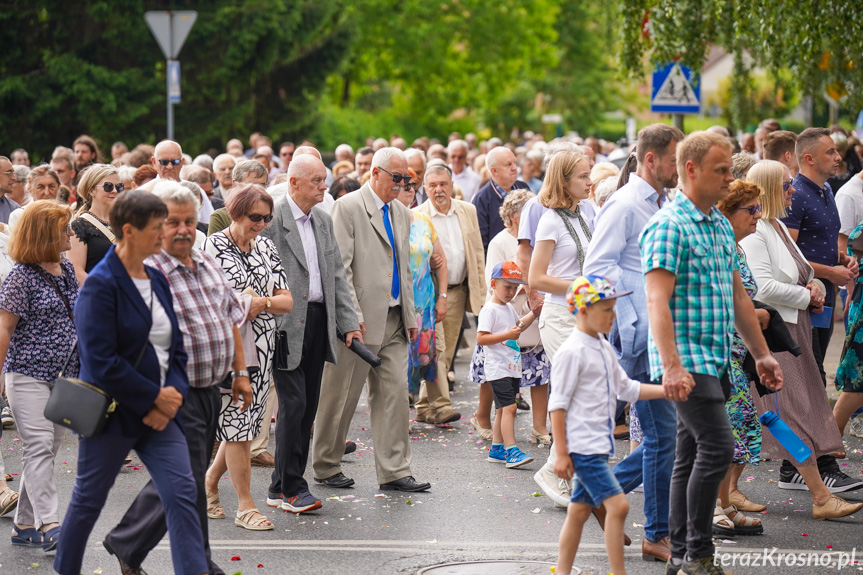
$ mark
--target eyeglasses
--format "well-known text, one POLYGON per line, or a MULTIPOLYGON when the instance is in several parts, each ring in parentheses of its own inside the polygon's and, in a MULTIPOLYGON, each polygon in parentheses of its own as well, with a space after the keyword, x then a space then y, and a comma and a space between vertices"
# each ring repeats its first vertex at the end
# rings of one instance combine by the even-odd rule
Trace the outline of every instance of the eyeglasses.
POLYGON ((9 176, 13 176, 14 174, 14 170, 12 169, 9 170, 1 172, 0 173, 1 174, 9 176))
POLYGON ((101 187, 107 193, 111 193, 116 189, 117 193, 120 193, 124 191, 125 187, 123 183, 114 184, 111 182, 104 182, 101 187))
POLYGON ((254 223, 259 223, 263 221, 268 224, 273 220, 274 216, 271 214, 266 215, 258 214, 244 214, 254 223))
POLYGON ((179 166, 182 161, 182 159, 159 159, 155 160, 162 166, 167 168, 168 165, 179 166))
POLYGON ((783 182, 783 192, 787 192, 790 187, 791 187, 793 182, 791 181, 787 181, 783 182))
POLYGON ((411 176, 409 175, 394 174, 381 167, 377 168, 381 170, 388 174, 392 177, 392 182, 397 184, 403 181, 405 185, 409 185, 411 180, 411 176))
POLYGON ((750 216, 754 216, 762 212, 762 205, 757 205, 749 207, 743 207, 737 208, 737 210, 746 211, 748 212, 750 216))

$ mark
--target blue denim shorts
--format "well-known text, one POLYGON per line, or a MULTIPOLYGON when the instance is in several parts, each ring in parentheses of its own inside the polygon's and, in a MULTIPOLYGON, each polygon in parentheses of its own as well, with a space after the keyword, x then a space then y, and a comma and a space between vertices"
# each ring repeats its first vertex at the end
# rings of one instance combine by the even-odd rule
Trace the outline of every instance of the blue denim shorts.
POLYGON ((603 501, 612 496, 623 493, 622 488, 613 473, 608 461, 609 455, 583 455, 575 453, 569 453, 575 470, 575 480, 571 497, 571 503, 583 503, 597 508, 603 501))

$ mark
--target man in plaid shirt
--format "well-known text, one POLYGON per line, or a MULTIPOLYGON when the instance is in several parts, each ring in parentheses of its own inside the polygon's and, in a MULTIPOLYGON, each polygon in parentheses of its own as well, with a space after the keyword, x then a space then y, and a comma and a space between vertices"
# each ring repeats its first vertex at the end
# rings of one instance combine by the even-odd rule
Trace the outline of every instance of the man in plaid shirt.
POLYGON ((669 520, 671 552, 666 574, 721 574, 725 572, 713 561, 712 516, 720 484, 732 460, 734 441, 725 406, 730 390, 728 375, 733 331, 736 327, 756 361, 757 371, 763 384, 776 391, 782 387, 782 373, 778 363, 770 354, 755 316, 753 304, 743 288, 736 262, 733 228, 713 204, 726 196, 731 181, 732 149, 727 139, 709 132, 695 132, 677 146, 677 165, 683 191, 649 220, 639 240, 647 294, 650 329, 649 351, 652 380, 662 381, 667 399, 677 401, 677 437, 676 456, 671 481, 669 520))
MULTIPOLYGON (((218 384, 233 370, 232 391, 235 402, 242 397, 244 411, 252 403, 252 391, 246 367, 238 324, 244 320, 243 309, 215 260, 205 252, 193 249, 199 204, 194 194, 177 183, 160 183, 152 192, 165 202, 169 211, 163 227, 162 252, 147 259, 145 263, 164 273, 171 287, 173 301, 188 358, 187 370, 190 388, 180 412, 189 449, 191 466, 198 488, 197 503, 211 575, 225 573, 210 559, 204 478, 216 435, 220 405, 218 384)), ((143 573, 140 566, 147 555, 163 537, 167 530, 164 508, 151 480, 139 494, 122 520, 106 537, 103 543, 108 551, 118 557, 122 573, 143 573)))

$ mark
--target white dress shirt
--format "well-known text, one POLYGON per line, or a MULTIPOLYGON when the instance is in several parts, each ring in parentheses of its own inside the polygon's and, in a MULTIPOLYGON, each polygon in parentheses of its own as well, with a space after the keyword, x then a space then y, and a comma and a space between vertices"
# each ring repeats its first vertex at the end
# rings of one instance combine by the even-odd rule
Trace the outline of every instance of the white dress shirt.
POLYGON ((464 170, 461 173, 457 174, 453 171, 452 176, 453 183, 461 189, 463 196, 463 200, 467 202, 471 202, 473 198, 479 190, 481 179, 469 166, 465 166, 464 170))
POLYGON ((466 256, 463 237, 458 218, 455 212, 455 203, 451 201, 450 207, 446 214, 439 211, 434 203, 430 203, 432 221, 437 235, 440 240, 447 260, 448 280, 448 285, 455 285, 460 284, 467 278, 466 256))
POLYGON ((321 275, 319 264, 314 227, 311 211, 307 216, 302 210, 293 200, 290 194, 284 194, 296 223, 301 239, 305 253, 306 265, 309 276, 309 285, 308 302, 323 302, 323 295, 321 275))
MULTIPOLYGON (((372 191, 372 196, 377 208, 381 211, 382 218, 386 216, 383 211, 384 203, 377 194, 372 191)), ((391 245, 393 259, 397 267, 398 257, 397 246, 391 245)), ((398 298, 390 298, 389 307, 394 307, 400 304, 400 293, 398 298)), ((390 223, 393 233, 394 241, 396 232, 391 215, 392 211, 392 205, 389 209, 390 217, 390 223)), ((399 268, 399 279, 401 279, 401 274, 405 272, 399 268)), ((388 243, 390 239, 386 238, 388 243)))

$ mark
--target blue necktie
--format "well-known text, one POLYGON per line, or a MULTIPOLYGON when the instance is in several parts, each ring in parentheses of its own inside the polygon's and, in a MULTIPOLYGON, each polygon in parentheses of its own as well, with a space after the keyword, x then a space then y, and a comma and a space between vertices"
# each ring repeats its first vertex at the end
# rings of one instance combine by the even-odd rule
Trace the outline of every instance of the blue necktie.
POLYGON ((392 248, 393 265, 392 282, 391 293, 394 300, 399 297, 400 289, 399 274, 398 270, 396 249, 393 232, 389 216, 389 207, 386 203, 383 207, 383 216, 384 224, 390 244, 392 248))

